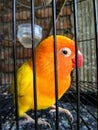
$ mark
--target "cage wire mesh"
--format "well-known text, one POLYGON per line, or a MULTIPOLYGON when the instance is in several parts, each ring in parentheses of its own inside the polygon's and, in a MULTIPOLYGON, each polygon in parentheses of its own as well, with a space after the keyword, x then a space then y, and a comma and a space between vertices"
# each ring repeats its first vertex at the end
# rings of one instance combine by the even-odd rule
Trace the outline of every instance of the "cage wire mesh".
MULTIPOLYGON (((98 5, 98 0, 77 0, 79 1, 71 0, 56 0, 56 17, 57 21, 56 26, 56 34, 60 35, 64 35, 70 38, 75 40, 75 30, 76 28, 74 22, 74 18, 77 18, 78 23, 77 28, 78 26, 78 41, 79 47, 82 53, 84 58, 83 67, 79 71, 78 75, 79 85, 80 90, 79 113, 77 113, 77 95, 76 80, 77 82, 76 75, 76 71, 74 70, 71 75, 72 79, 72 83, 70 88, 67 93, 66 92, 60 100, 59 99, 58 106, 60 106, 69 109, 75 119, 72 123, 66 115, 59 113, 59 130, 68 130, 72 129, 74 130, 78 129, 85 130, 97 130, 98 126, 98 119, 97 114, 98 110, 98 94, 97 79, 98 81, 97 72, 97 53, 98 35, 98 19, 96 14, 97 12, 96 8, 98 5), (78 16, 74 17, 74 2, 77 2, 77 15, 78 16), (77 114, 79 117, 79 121, 77 121, 77 114), (97 4, 94 8, 94 3, 97 4), (96 20, 95 18, 96 15, 96 20)), ((13 31, 12 8, 13 8, 11 0, 0 0, 0 58, 0 130, 7 130, 11 129, 12 130, 17 129, 16 125, 15 116, 15 107, 14 107, 11 94, 8 93, 9 89, 12 79, 14 72, 13 48, 13 31)), ((53 27, 52 6, 52 2, 47 0, 42 2, 35 0, 34 19, 34 23, 42 27, 42 39, 44 39, 49 35, 53 34, 53 27)), ((18 30, 18 25, 25 23, 31 23, 31 4, 29 0, 16 0, 16 20, 15 18, 16 24, 16 33, 18 30)), ((16 68, 19 68, 19 66, 32 57, 32 49, 23 47, 20 43, 18 39, 16 39, 16 68)), ((49 109, 37 111, 37 117, 42 117, 46 119, 50 123, 53 130, 56 130, 55 124, 55 120, 56 116, 55 113, 51 114, 49 112, 49 109)), ((19 123, 19 129, 35 129, 35 125, 31 123, 26 124, 22 125, 19 123)), ((28 111, 27 113, 34 119, 34 111, 28 111)), ((39 129, 50 129, 46 126, 42 125, 37 127, 39 129)), ((23 120, 19 118, 19 122, 23 120)))

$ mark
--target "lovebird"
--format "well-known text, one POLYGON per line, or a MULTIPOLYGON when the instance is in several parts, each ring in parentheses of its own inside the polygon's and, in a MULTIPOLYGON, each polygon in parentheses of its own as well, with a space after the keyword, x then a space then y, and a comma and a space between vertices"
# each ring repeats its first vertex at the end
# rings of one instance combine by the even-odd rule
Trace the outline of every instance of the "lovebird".
MULTIPOLYGON (((55 103, 55 89, 54 62, 54 40, 53 36, 50 36, 43 40, 42 40, 36 48, 36 55, 35 59, 36 63, 36 84, 37 104, 37 110, 45 109, 51 107, 54 111, 55 107, 54 105, 55 103)), ((58 99, 60 99, 63 95, 63 94, 67 92, 67 91, 70 87, 71 83, 71 77, 70 75, 72 71, 76 66, 75 51, 75 42, 72 40, 64 36, 60 35, 56 35, 57 58, 57 63, 58 83, 58 99)), ((29 122, 30 121, 34 123, 34 119, 33 119, 28 115, 25 113, 30 110, 34 110, 34 97, 33 78, 33 70, 32 59, 29 59, 29 60, 22 64, 21 66, 17 71, 17 81, 18 105, 19 117, 24 117, 28 120, 25 121, 29 122)), ((79 49, 78 51, 78 68, 81 68, 83 63, 83 56, 79 49)), ((13 101, 14 99, 15 94, 14 91, 14 80, 13 78, 10 88, 10 93, 13 94, 13 101)), ((64 112, 68 114, 72 117, 69 111, 63 108, 59 108, 59 111, 64 112)), ((50 125, 44 120, 38 119, 38 123, 40 124, 44 122, 45 124, 50 125)))

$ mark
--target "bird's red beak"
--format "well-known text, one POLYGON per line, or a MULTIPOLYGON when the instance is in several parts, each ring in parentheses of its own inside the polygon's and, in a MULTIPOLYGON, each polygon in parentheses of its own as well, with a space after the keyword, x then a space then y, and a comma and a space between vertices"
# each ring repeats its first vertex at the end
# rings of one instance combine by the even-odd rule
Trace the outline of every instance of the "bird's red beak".
MULTIPOLYGON (((78 53, 78 68, 81 68, 83 64, 83 56, 81 52, 79 50, 78 53)), ((76 58, 74 56, 72 59, 72 67, 75 68, 76 68, 76 58)))

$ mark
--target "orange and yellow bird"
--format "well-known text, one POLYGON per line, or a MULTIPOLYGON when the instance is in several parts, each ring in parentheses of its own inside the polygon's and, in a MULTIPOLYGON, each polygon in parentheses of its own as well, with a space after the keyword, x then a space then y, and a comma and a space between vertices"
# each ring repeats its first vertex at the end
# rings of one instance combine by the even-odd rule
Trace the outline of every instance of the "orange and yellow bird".
MULTIPOLYGON (((36 51, 36 80, 37 100, 37 110, 45 109, 50 107, 54 105, 52 104, 55 104, 55 89, 54 70, 54 40, 53 36, 49 36, 49 37, 45 39, 37 46, 36 51)), ((57 56, 57 60, 58 80, 58 99, 60 99, 64 93, 66 93, 69 88, 71 83, 71 79, 70 75, 72 70, 74 69, 76 65, 75 54, 75 45, 74 41, 64 36, 58 35, 56 35, 57 56)), ((29 121, 31 120, 34 124, 34 121, 30 116, 26 114, 27 111, 31 109, 33 110, 34 108, 34 97, 33 78, 32 59, 30 59, 30 60, 26 62, 17 70, 17 74, 18 100, 18 105, 19 115, 20 117, 24 117, 28 119, 29 121)), ((78 66, 79 68, 82 66, 83 62, 83 58, 82 54, 78 49, 78 66)), ((13 79, 11 84, 10 91, 14 96, 14 81, 13 79)), ((38 123, 41 123, 41 120, 39 120, 38 123)), ((65 112, 67 111, 66 109, 65 112)))

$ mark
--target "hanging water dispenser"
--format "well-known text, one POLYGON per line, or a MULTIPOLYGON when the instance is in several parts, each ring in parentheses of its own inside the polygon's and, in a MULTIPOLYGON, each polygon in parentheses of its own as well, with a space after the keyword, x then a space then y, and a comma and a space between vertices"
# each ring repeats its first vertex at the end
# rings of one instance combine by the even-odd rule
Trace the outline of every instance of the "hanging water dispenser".
MULTIPOLYGON (((17 37, 21 44, 26 48, 32 48, 32 42, 33 44, 32 39, 31 28, 31 24, 27 23, 23 24, 18 25, 18 28, 17 37)), ((40 27, 40 26, 35 24, 34 27, 34 46, 37 46, 38 42, 39 43, 42 38, 42 27, 40 27)))

